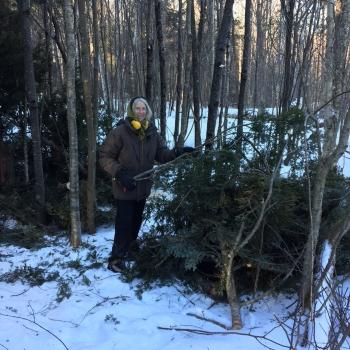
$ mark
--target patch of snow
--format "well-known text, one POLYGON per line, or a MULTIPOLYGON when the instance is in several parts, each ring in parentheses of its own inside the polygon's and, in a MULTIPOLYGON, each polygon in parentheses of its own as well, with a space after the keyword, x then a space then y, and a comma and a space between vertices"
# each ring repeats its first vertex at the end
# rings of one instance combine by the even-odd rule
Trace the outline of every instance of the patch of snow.
MULTIPOLYGON (((109 350, 113 349, 124 350, 153 350, 157 349, 174 350, 180 349, 261 350, 266 348, 250 335, 263 335, 272 330, 276 325, 275 315, 286 317, 287 305, 291 303, 288 297, 282 295, 275 298, 270 297, 242 308, 242 316, 244 327, 239 333, 229 334, 222 328, 210 322, 198 319, 188 314, 202 315, 230 326, 230 309, 226 303, 215 303, 205 295, 189 291, 178 282, 171 286, 156 287, 143 293, 141 300, 137 297, 136 292, 138 281, 127 283, 123 282, 118 274, 114 274, 106 269, 106 261, 113 241, 114 227, 104 225, 93 236, 83 235, 84 245, 78 250, 71 250, 68 237, 57 238, 54 242, 49 240, 46 247, 36 250, 0 245, 1 266, 0 299, 0 346, 13 350, 36 349, 50 348, 55 349, 85 350, 94 349, 109 350), (31 286, 20 281, 7 283, 5 277, 12 273, 23 273, 28 267, 41 270, 47 277, 58 272, 57 280, 46 282, 39 286, 31 286), (92 267, 83 272, 72 265, 90 266, 92 261, 103 263, 102 267, 92 267), (208 337, 194 332, 196 331, 221 332, 208 337), (60 303, 57 299, 57 295, 64 293, 66 287, 67 296, 60 303), (174 328, 191 329, 192 331, 175 331, 174 328), (170 328, 174 330, 163 330, 158 327, 170 328)), ((266 337, 286 346, 288 342, 282 328, 278 327, 266 337)), ((283 348, 266 340, 266 344, 277 350, 283 348)))
POLYGON ((112 210, 113 208, 112 206, 108 205, 103 206, 99 205, 98 207, 97 205, 97 209, 103 212, 108 212, 112 210))
POLYGON ((18 224, 16 220, 12 219, 6 219, 3 223, 4 228, 10 229, 11 230, 15 228, 16 228, 17 224, 18 224))

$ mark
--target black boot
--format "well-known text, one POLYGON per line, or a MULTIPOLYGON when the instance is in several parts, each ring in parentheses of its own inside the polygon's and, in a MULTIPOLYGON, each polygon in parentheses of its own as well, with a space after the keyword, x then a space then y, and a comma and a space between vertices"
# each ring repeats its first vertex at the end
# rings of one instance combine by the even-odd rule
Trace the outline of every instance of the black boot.
POLYGON ((124 259, 120 258, 116 258, 110 257, 108 261, 108 265, 107 268, 111 271, 115 273, 122 273, 126 268, 125 264, 124 259))

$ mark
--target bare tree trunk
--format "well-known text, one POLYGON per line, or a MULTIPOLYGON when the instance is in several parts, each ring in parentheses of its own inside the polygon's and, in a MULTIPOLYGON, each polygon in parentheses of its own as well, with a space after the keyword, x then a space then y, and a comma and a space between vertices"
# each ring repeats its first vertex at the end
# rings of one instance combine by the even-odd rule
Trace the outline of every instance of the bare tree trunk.
MULTIPOLYGON (((104 18, 105 12, 103 11, 104 7, 102 3, 101 3, 100 9, 101 7, 101 27, 100 25, 101 30, 101 34, 100 36, 101 40, 101 44, 103 55, 103 61, 102 61, 100 56, 100 63, 101 67, 100 71, 105 73, 101 76, 103 76, 103 81, 102 83, 104 95, 104 103, 106 104, 107 108, 107 113, 110 117, 112 110, 112 108, 110 92, 110 86, 108 68, 108 56, 106 38, 106 31, 107 33, 106 24, 104 18)), ((110 129, 113 127, 110 125, 108 125, 108 129, 110 129)))
POLYGON ((217 38, 215 52, 215 59, 213 77, 211 88, 209 105, 208 112, 207 130, 206 137, 206 145, 207 149, 211 149, 213 146, 213 139, 215 135, 215 127, 220 96, 220 88, 222 76, 222 71, 224 63, 225 58, 224 56, 230 29, 232 24, 232 11, 234 0, 226 0, 222 19, 219 32, 217 38))
POLYGON ((115 27, 116 34, 115 32, 116 42, 116 55, 120 69, 116 69, 118 82, 118 95, 117 93, 118 101, 118 108, 117 112, 119 116, 124 115, 125 103, 125 89, 124 87, 126 83, 124 77, 125 71, 124 56, 125 49, 122 43, 122 33, 121 29, 123 25, 122 20, 120 5, 119 1, 115 1, 115 27))
POLYGON ((52 5, 50 1, 46 1, 43 5, 43 16, 45 35, 45 56, 46 63, 45 61, 46 69, 46 93, 50 100, 52 96, 52 51, 51 34, 51 30, 49 22, 49 14, 48 7, 52 5))
POLYGON ((81 41, 81 77, 83 88, 85 115, 87 124, 88 140, 88 170, 86 206, 87 224, 88 232, 92 234, 96 232, 95 223, 96 191, 95 187, 96 177, 96 140, 94 116, 92 107, 91 78, 90 70, 91 62, 89 47, 90 39, 87 32, 86 14, 85 7, 85 0, 78 0, 79 16, 79 25, 81 41))
POLYGON ((51 8, 52 7, 48 7, 48 10, 51 16, 52 23, 55 30, 55 32, 54 39, 61 55, 63 61, 65 64, 67 59, 66 54, 66 50, 62 41, 61 34, 62 36, 61 29, 56 17, 58 16, 59 11, 56 11, 58 10, 54 8, 55 11, 53 12, 51 8))
POLYGON ((219 149, 223 146, 221 145, 226 143, 227 129, 228 115, 227 117, 228 109, 228 98, 229 78, 228 79, 231 62, 231 51, 229 45, 226 50, 225 61, 225 66, 224 75, 222 81, 221 91, 220 106, 219 120, 217 132, 217 141, 218 147, 219 149))
POLYGON ((178 138, 179 132, 180 116, 182 89, 182 79, 183 53, 182 32, 182 28, 183 4, 182 0, 179 0, 178 19, 178 31, 177 38, 178 42, 177 45, 178 48, 177 53, 177 69, 176 92, 176 98, 175 117, 174 138, 174 142, 176 145, 178 138))
POLYGON ((162 20, 162 15, 161 0, 155 0, 155 13, 158 43, 159 59, 160 86, 160 133, 163 138, 166 139, 166 99, 167 93, 166 74, 165 67, 166 69, 165 54, 164 41, 163 37, 162 20))
POLYGON ((26 98, 30 113, 30 119, 32 140, 35 186, 35 198, 39 205, 39 219, 41 223, 46 223, 46 215, 45 204, 46 200, 45 187, 43 168, 43 164, 41 146, 41 137, 40 124, 38 112, 38 107, 34 69, 33 60, 33 54, 31 30, 30 11, 30 4, 29 0, 17 0, 21 19, 21 27, 23 44, 24 58, 24 74, 26 98))
POLYGON ((286 111, 289 107, 290 101, 290 97, 292 85, 291 76, 291 68, 292 46, 292 41, 293 25, 294 23, 293 18, 294 12, 295 0, 287 0, 287 5, 285 0, 281 0, 281 6, 282 12, 285 18, 286 23, 285 44, 284 67, 283 89, 282 93, 281 104, 282 113, 286 111))
POLYGON ((29 164, 28 149, 27 130, 27 107, 26 98, 25 100, 23 114, 23 121, 21 124, 22 133, 23 141, 23 146, 24 162, 24 166, 25 182, 28 186, 30 180, 29 175, 29 164))
MULTIPOLYGON (((200 125, 199 97, 200 85, 199 78, 200 74, 199 69, 200 69, 198 55, 198 49, 196 28, 194 6, 194 1, 196 0, 191 0, 191 22, 192 44, 192 78, 193 84, 192 82, 193 104, 194 123, 195 131, 195 147, 201 146, 200 125)), ((201 17, 203 14, 201 12, 201 17)))
POLYGON ((225 286, 227 297, 228 302, 230 306, 231 318, 231 323, 232 321, 231 328, 234 329, 242 329, 242 322, 240 312, 240 307, 236 287, 234 275, 233 265, 234 258, 235 256, 233 250, 232 251, 224 253, 224 271, 225 277, 224 275, 225 286))
MULTIPOLYGON (((315 41, 315 34, 319 26, 320 18, 320 9, 316 1, 312 5, 311 16, 312 14, 312 20, 309 21, 307 32, 308 32, 306 42, 302 54, 302 61, 299 70, 299 80, 297 88, 297 106, 305 105, 305 101, 301 101, 307 99, 307 96, 303 96, 303 91, 306 90, 307 82, 310 78, 309 75, 312 68, 312 52, 315 41)), ((317 99, 311 99, 314 101, 317 99)))
POLYGON ((180 132, 177 144, 178 147, 183 147, 185 140, 186 135, 188 126, 189 115, 190 95, 191 84, 190 83, 190 74, 191 48, 189 44, 191 28, 191 1, 187 1, 186 15, 185 34, 184 47, 185 58, 184 67, 184 77, 183 98, 181 119, 180 132))
POLYGON ((98 108, 99 104, 99 48, 99 38, 98 23, 97 4, 97 0, 92 0, 92 6, 93 28, 93 40, 94 46, 93 69, 93 94, 92 98, 93 110, 93 116, 95 133, 96 135, 97 129, 98 108))
MULTIPOLYGON (((285 45, 284 62, 283 87, 280 105, 281 112, 284 113, 289 109, 291 101, 291 93, 293 84, 292 67, 291 68, 292 60, 292 44, 294 21, 294 12, 295 0, 287 0, 287 5, 285 0, 281 0, 281 9, 286 21, 285 45)), ((280 119, 277 125, 278 152, 280 152, 284 149, 285 141, 285 120, 280 119)))
POLYGON ((239 40, 236 33, 236 29, 237 25, 236 26, 235 21, 233 21, 232 26, 231 40, 232 52, 232 63, 230 69, 231 69, 231 73, 229 74, 230 80, 230 101, 238 101, 239 87, 239 78, 240 74, 239 59, 239 40))
MULTIPOLYGON (((332 106, 328 106, 321 111, 324 122, 324 139, 323 148, 316 168, 314 184, 311 195, 312 195, 310 219, 310 229, 304 257, 303 274, 303 281, 301 293, 301 297, 304 309, 311 309, 314 295, 313 286, 314 275, 313 275, 315 260, 316 249, 318 245, 319 235, 322 218, 322 206, 326 180, 328 173, 347 149, 350 131, 350 111, 348 102, 343 103, 346 109, 346 115, 344 115, 337 101, 333 99, 332 106)), ((334 4, 329 4, 328 8, 327 25, 327 44, 324 76, 326 87, 326 98, 336 93, 340 93, 337 89, 336 82, 343 68, 342 75, 346 74, 346 65, 341 67, 336 68, 335 64, 336 60, 341 60, 347 57, 347 50, 342 46, 334 45, 335 33, 337 32, 344 39, 338 41, 339 43, 347 39, 349 32, 349 18, 348 13, 350 9, 350 1, 346 0, 337 15, 345 20, 337 23, 333 16, 334 4)))
POLYGON ((146 29, 147 42, 146 73, 146 81, 145 94, 148 101, 153 104, 152 84, 153 80, 152 78, 153 74, 153 48, 154 44, 153 35, 152 25, 153 13, 153 0, 147 0, 147 6, 146 29))
POLYGON ((143 75, 144 70, 143 66, 144 62, 142 55, 142 44, 141 37, 142 27, 141 20, 144 14, 143 13, 142 2, 136 2, 134 6, 135 12, 135 25, 134 23, 135 28, 133 37, 134 57, 135 62, 134 69, 136 75, 135 84, 136 90, 138 94, 144 95, 145 84, 144 77, 144 73, 143 75))
POLYGON ((213 1, 208 1, 208 76, 211 81, 213 77, 214 57, 215 59, 214 53, 215 55, 214 49, 215 45, 214 34, 215 29, 214 10, 214 1, 212 0, 213 1))
POLYGON ((325 137, 325 148, 316 168, 314 184, 312 191, 311 213, 310 216, 311 221, 310 226, 310 232, 308 238, 304 257, 303 274, 303 283, 301 293, 303 305, 304 309, 311 309, 311 305, 314 295, 313 291, 314 267, 316 250, 318 242, 322 218, 322 208, 323 198, 327 176, 332 167, 336 164, 342 154, 346 151, 350 132, 350 110, 349 110, 346 117, 341 126, 339 124, 332 122, 333 126, 328 126, 325 137), (339 140, 336 144, 336 136, 339 132, 339 140))
POLYGON ((66 69, 67 85, 67 113, 69 137, 69 148, 70 162, 69 166, 70 182, 70 206, 71 228, 71 243, 73 247, 78 247, 81 242, 81 228, 80 215, 79 192, 79 175, 78 168, 79 164, 78 157, 78 141, 76 119, 76 103, 75 80, 75 64, 76 46, 74 26, 74 4, 73 0, 64 0, 64 14, 66 33, 67 57, 66 69))
POLYGON ((263 109, 263 95, 264 84, 265 78, 264 80, 263 70, 266 65, 265 40, 265 36, 266 34, 263 28, 263 0, 258 0, 256 6, 257 6, 256 13, 256 32, 257 32, 255 56, 254 86, 253 99, 253 107, 258 108, 258 115, 263 113, 263 109))
POLYGON ((242 155, 243 149, 242 150, 243 127, 243 119, 245 103, 245 96, 246 86, 248 78, 249 65, 250 61, 251 41, 251 0, 246 0, 245 13, 245 22, 244 43, 242 61, 241 77, 239 94, 238 103, 237 131, 237 147, 242 155))

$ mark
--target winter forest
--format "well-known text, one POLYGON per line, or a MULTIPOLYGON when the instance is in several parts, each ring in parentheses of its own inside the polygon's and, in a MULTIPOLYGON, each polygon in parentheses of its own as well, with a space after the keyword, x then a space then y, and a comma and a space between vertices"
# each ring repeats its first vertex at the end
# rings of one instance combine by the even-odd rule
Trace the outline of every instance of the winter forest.
POLYGON ((177 304, 173 293, 164 302, 164 311, 172 299, 177 306, 191 304, 187 319, 154 321, 143 329, 157 344, 146 338, 144 349, 350 349, 350 146, 350 0, 0 0, 0 349, 43 349, 43 343, 55 349, 134 349, 123 327, 133 323, 137 313, 129 308, 130 298, 141 307, 158 291, 171 287, 181 301, 177 304), (135 176, 133 181, 153 180, 152 192, 146 203, 143 224, 138 239, 139 249, 123 274, 115 276, 105 269, 113 239, 115 214, 111 177, 99 164, 101 148, 107 136, 127 114, 128 103, 135 96, 145 96, 153 111, 153 121, 168 148, 176 151, 190 145, 194 150, 164 164, 155 162, 153 169, 135 176), (287 298, 289 306, 281 306, 260 329, 252 320, 260 317, 264 301, 278 304, 279 298, 287 298), (69 304, 82 287, 100 296, 82 311, 74 311, 69 304), (84 331, 85 343, 79 342, 73 335, 90 322, 104 324, 103 330, 84 331), (18 322, 27 322, 20 331, 26 341, 13 344, 10 328, 18 326, 18 322), (130 287, 132 291, 121 301, 115 296, 116 290, 130 287), (124 302, 126 318, 112 309, 124 302), (45 307, 43 289, 52 291, 45 307), (200 306, 194 304, 194 295, 201 300, 200 306), (52 318, 63 320, 61 324, 53 323, 52 318), (174 326, 191 323, 197 327, 174 326), (120 340, 106 340, 112 334, 120 340), (81 315, 73 320, 70 312, 81 315), (28 333, 27 326, 35 329, 28 333))

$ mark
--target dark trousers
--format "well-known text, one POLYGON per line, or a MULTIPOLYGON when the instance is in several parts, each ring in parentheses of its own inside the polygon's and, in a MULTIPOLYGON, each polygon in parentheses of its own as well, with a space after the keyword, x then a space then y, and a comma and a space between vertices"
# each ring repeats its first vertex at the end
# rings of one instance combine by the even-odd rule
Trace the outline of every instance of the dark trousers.
POLYGON ((142 222, 143 218, 143 212, 146 200, 146 199, 140 201, 132 200, 116 200, 116 208, 115 231, 114 241, 111 254, 111 259, 117 258, 121 258, 125 256, 129 249, 131 243, 136 241, 142 222))

